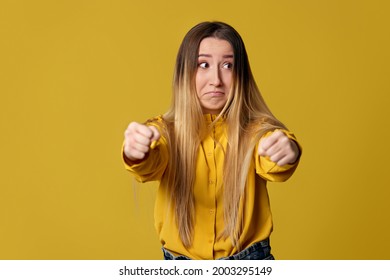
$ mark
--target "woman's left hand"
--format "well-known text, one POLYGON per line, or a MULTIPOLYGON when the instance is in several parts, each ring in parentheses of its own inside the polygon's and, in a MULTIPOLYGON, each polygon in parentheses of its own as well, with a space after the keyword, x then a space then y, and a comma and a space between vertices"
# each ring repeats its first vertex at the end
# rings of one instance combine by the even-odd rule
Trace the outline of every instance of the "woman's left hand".
POLYGON ((292 164, 296 162, 299 158, 300 152, 299 148, 296 142, 290 139, 280 130, 276 130, 270 135, 259 140, 258 153, 261 156, 269 156, 270 160, 276 163, 277 165, 282 166, 288 164, 292 164))

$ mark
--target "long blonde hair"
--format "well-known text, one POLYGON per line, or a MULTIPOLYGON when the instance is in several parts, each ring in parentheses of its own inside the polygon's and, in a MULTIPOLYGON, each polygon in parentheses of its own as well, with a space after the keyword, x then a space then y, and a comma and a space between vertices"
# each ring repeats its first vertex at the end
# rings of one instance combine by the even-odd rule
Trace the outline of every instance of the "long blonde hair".
POLYGON ((239 247, 238 241, 241 231, 241 218, 238 214, 246 183, 247 176, 255 145, 264 133, 275 128, 286 128, 283 124, 275 118, 265 103, 254 80, 250 67, 244 43, 237 31, 229 25, 221 22, 203 22, 192 28, 185 36, 178 52, 173 79, 173 98, 170 109, 163 117, 165 124, 163 128, 163 132, 169 143, 170 159, 167 169, 162 179, 169 188, 173 205, 180 238, 186 247, 191 247, 194 222, 194 206, 193 187, 195 179, 198 149, 201 142, 208 133, 210 128, 205 123, 203 112, 196 93, 195 84, 195 79, 198 63, 198 55, 200 42, 205 38, 212 37, 228 41, 231 45, 234 53, 233 74, 233 85, 226 104, 216 120, 223 117, 227 125, 228 144, 226 148, 223 175, 224 201, 224 216, 225 230, 221 238, 230 237, 234 246, 239 247))

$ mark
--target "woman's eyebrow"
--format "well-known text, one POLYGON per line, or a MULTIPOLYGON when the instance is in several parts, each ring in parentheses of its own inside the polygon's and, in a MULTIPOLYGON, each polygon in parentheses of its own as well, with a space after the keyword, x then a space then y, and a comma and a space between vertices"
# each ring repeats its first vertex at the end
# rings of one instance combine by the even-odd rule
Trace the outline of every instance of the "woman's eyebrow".
MULTIPOLYGON (((212 55, 210 54, 199 54, 198 57, 212 57, 212 55)), ((226 54, 228 55, 224 55, 221 57, 226 58, 232 58, 235 56, 232 54, 226 54)))

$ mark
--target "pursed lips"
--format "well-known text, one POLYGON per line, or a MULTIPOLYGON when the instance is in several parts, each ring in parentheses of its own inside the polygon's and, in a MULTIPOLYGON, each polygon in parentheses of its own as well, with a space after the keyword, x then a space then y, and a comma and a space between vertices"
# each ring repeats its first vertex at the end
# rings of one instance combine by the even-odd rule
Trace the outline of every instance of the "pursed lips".
POLYGON ((224 94, 224 92, 220 91, 210 91, 208 92, 207 92, 203 95, 210 95, 214 97, 223 96, 224 94))

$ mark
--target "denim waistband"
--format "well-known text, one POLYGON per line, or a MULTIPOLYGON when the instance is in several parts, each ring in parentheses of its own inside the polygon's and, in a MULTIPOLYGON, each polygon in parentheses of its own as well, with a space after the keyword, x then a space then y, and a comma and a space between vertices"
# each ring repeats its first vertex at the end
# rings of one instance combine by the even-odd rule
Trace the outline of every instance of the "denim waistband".
MULTIPOLYGON (((243 250, 231 256, 218 259, 220 260, 273 260, 274 258, 271 253, 271 249, 269 239, 267 239, 262 241, 255 243, 243 250)), ((164 255, 164 260, 191 260, 191 258, 183 255, 175 256, 166 249, 162 248, 164 255)))

